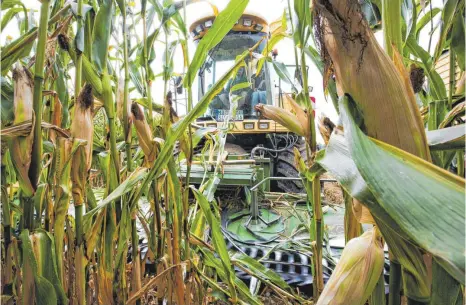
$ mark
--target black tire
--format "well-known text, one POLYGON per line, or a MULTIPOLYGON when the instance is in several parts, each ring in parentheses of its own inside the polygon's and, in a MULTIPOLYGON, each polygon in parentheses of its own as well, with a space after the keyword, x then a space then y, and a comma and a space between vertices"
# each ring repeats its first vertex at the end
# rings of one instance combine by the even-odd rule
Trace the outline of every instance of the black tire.
MULTIPOLYGON (((303 140, 299 140, 294 146, 278 154, 275 164, 274 176, 279 177, 299 177, 299 172, 295 165, 294 156, 294 147, 298 148, 304 161, 307 160, 306 149, 306 145, 303 140)), ((304 185, 300 180, 296 181, 277 180, 274 191, 286 193, 305 193, 304 185)))

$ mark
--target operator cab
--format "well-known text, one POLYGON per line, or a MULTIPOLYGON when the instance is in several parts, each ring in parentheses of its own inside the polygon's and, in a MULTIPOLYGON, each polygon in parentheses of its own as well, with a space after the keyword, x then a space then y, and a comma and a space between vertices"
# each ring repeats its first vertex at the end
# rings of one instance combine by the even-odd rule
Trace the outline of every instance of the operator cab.
MULTIPOLYGON (((207 59, 199 71, 198 94, 199 101, 213 85, 223 76, 225 72, 233 66, 237 57, 262 40, 252 55, 246 58, 245 63, 232 78, 228 80, 221 92, 215 96, 211 102, 207 111, 198 121, 213 121, 222 122, 229 111, 232 99, 237 102, 236 121, 258 118, 254 106, 260 103, 265 104, 272 104, 273 98, 270 69, 265 63, 258 74, 256 69, 258 58, 258 54, 262 53, 267 44, 267 23, 260 17, 244 14, 233 28, 216 47, 210 51, 207 59)), ((190 30, 197 44, 213 22, 214 17, 208 17, 195 22, 190 30)))

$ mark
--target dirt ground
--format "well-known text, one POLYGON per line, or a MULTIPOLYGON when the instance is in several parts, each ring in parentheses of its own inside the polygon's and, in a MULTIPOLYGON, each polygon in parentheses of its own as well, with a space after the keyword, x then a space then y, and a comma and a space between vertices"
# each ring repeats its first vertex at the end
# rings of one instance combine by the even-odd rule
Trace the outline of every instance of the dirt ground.
MULTIPOLYGON (((337 182, 326 182, 328 183, 324 183, 323 190, 324 198, 328 203, 342 205, 344 204, 344 200, 343 193, 341 188, 337 182)), ((321 178, 328 179, 333 179, 333 177, 327 173, 326 173, 321 176, 321 178)))

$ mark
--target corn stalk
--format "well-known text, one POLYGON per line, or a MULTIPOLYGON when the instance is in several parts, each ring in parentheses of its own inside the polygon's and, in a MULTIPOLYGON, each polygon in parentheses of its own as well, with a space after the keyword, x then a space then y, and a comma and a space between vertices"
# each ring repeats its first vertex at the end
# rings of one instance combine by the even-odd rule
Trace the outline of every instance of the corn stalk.
MULTIPOLYGON (((44 77, 44 69, 48 22, 49 16, 49 6, 50 4, 47 0, 42 2, 39 27, 38 32, 38 44, 36 50, 36 57, 34 79, 34 87, 33 104, 35 117, 34 130, 34 138, 31 159, 31 166, 29 170, 29 176, 34 189, 37 186, 42 168, 42 130, 41 126, 42 120, 42 111, 43 107, 42 100, 42 88, 44 77)), ((32 216, 34 212, 34 206, 30 206, 25 209, 25 227, 29 229, 33 229, 33 223, 32 216)))

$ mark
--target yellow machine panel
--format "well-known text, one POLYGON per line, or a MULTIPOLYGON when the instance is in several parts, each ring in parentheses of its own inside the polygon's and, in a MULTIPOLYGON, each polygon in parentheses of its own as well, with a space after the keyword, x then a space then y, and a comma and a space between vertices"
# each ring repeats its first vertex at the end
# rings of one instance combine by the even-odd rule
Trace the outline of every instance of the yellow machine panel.
MULTIPOLYGON (((284 133, 289 132, 286 128, 279 124, 271 120, 256 120, 247 120, 230 122, 230 124, 233 124, 230 134, 251 134, 274 133, 284 133)), ((204 127, 222 127, 224 123, 215 121, 206 121, 204 122, 197 122, 196 125, 204 127)))

